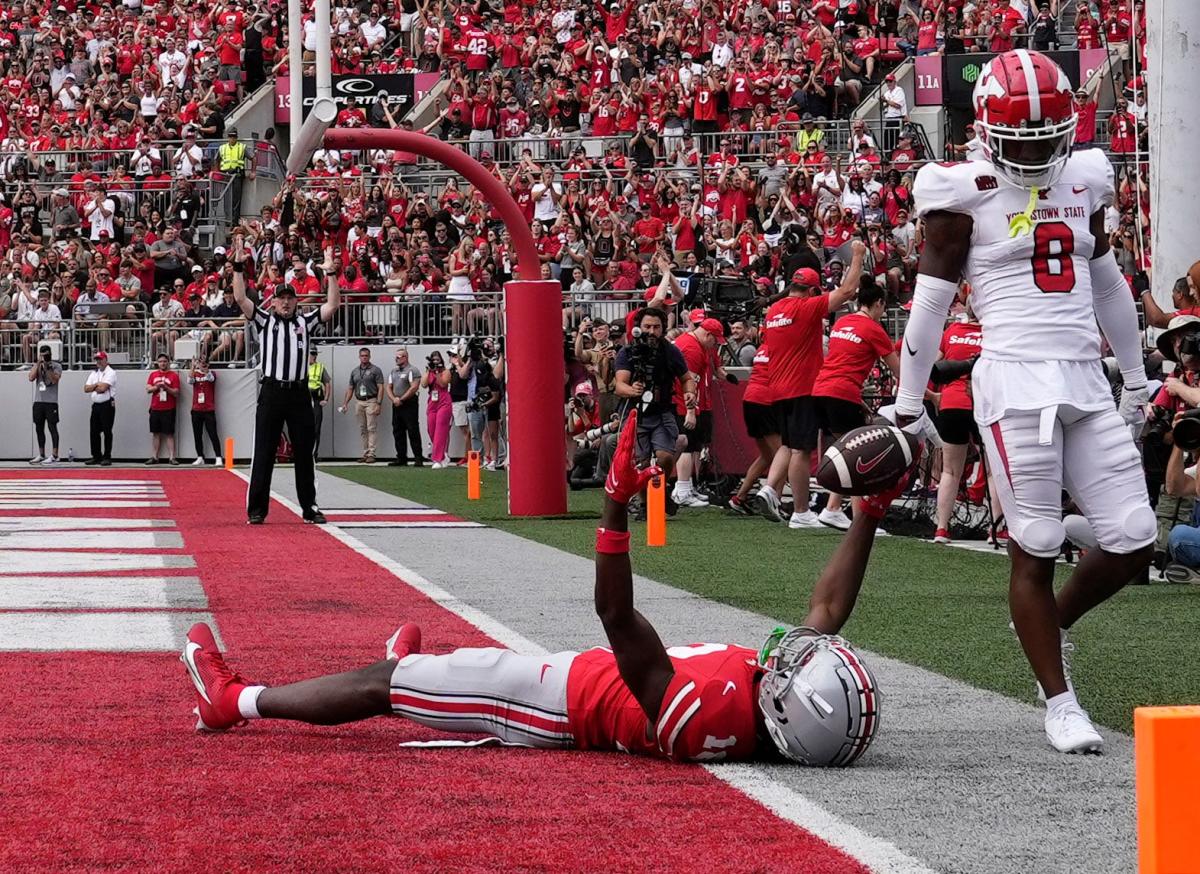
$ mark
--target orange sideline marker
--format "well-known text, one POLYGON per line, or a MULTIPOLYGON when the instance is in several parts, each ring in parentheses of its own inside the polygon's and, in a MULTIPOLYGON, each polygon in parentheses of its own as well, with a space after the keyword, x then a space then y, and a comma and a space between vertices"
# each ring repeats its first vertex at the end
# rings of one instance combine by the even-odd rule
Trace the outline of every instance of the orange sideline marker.
POLYGON ((224 466, 226 470, 232 470, 234 467, 234 437, 226 437, 224 448, 224 466))
POLYGON ((480 462, 480 454, 475 451, 469 451, 467 457, 468 461, 467 470, 467 496, 469 500, 480 500, 481 473, 480 462))
POLYGON ((646 505, 647 509, 647 546, 654 547, 664 547, 666 543, 666 510, 665 479, 661 476, 656 476, 651 479, 647 487, 646 505))
POLYGON ((1200 706, 1136 707, 1134 714, 1136 791, 1138 820, 1138 850, 1140 874, 1195 874, 1200 871, 1200 804, 1197 800, 1197 788, 1200 784, 1200 706))

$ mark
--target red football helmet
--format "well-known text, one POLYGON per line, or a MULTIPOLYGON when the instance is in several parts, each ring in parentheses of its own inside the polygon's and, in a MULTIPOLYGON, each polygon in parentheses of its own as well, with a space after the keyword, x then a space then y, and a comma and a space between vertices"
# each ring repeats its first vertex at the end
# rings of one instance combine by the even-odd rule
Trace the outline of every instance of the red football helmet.
POLYGON ((1018 49, 999 54, 988 63, 976 83, 973 96, 977 122, 976 129, 989 158, 1004 178, 1021 188, 1047 188, 1061 175, 1074 141, 1077 119, 1072 97, 1073 89, 1065 72, 1052 60, 1040 52, 1018 49))

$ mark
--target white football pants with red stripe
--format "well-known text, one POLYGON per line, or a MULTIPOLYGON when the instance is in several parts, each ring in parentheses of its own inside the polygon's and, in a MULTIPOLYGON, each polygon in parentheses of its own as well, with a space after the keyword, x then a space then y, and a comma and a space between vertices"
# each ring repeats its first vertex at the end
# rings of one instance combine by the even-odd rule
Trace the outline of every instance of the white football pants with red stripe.
POLYGON ((446 655, 414 654, 400 659, 391 675, 391 700, 393 713, 423 725, 448 732, 492 735, 507 743, 540 748, 568 748, 574 745, 567 718, 567 678, 575 651, 527 657, 499 648, 463 648, 446 655))
POLYGON ((989 425, 979 424, 1010 536, 1028 554, 1049 558, 1058 556, 1064 537, 1061 491, 1065 487, 1093 529, 1100 548, 1114 554, 1129 554, 1155 541, 1157 530, 1156 516, 1150 507, 1142 464, 1128 427, 1113 407, 1099 411, 1081 411, 1065 404, 1038 410, 1006 412, 1002 419, 989 425))

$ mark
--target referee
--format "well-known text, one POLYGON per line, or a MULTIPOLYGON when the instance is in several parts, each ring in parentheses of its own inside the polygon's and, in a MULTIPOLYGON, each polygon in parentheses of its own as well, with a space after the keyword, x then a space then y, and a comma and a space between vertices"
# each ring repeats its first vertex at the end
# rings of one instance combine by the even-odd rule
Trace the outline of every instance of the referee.
POLYGON ((327 286, 327 300, 320 308, 301 313, 298 309, 295 289, 286 283, 276 286, 268 309, 254 304, 247 298, 244 272, 247 252, 238 236, 232 255, 234 272, 232 286, 236 302, 246 318, 253 319, 259 334, 262 372, 261 389, 257 404, 252 468, 247 500, 248 523, 254 525, 263 524, 268 513, 271 481, 277 449, 285 422, 293 448, 297 495, 305 523, 326 524, 326 519, 316 506, 314 448, 315 434, 312 401, 308 387, 308 355, 312 330, 332 319, 339 306, 340 296, 331 248, 326 250, 322 270, 327 286))

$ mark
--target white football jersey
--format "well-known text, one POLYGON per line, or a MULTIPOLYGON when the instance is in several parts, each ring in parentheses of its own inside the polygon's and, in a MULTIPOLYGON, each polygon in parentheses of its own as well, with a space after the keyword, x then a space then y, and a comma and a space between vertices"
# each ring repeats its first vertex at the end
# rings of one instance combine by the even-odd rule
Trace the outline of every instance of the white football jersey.
POLYGON ((1010 219, 1028 209, 1030 192, 1007 183, 988 161, 926 166, 919 171, 914 186, 914 204, 918 217, 933 211, 964 213, 974 220, 964 277, 972 284, 971 304, 983 329, 983 348, 976 381, 985 397, 976 396, 976 415, 982 423, 999 417, 1005 410, 1042 408, 1058 403, 1073 403, 1082 408, 1098 408, 1112 399, 1099 368, 1100 334, 1094 313, 1089 262, 1097 244, 1091 232, 1091 215, 1109 206, 1115 197, 1113 168, 1100 150, 1084 150, 1071 155, 1059 181, 1041 193, 1032 216, 1032 231, 1010 236, 1010 219))
POLYGON ((935 210, 968 214, 973 220, 971 243, 964 274, 972 287, 972 306, 984 329, 984 357, 1014 360, 1096 360, 1100 356, 1099 333, 1093 309, 1089 265, 1096 242, 1090 231, 1091 216, 1114 202, 1114 171, 1106 156, 1097 149, 1072 154, 1058 183, 1040 194, 1031 232, 1010 238, 1010 219, 1028 208, 1029 192, 1005 182, 988 161, 923 166, 914 184, 914 204, 918 217, 935 210))

